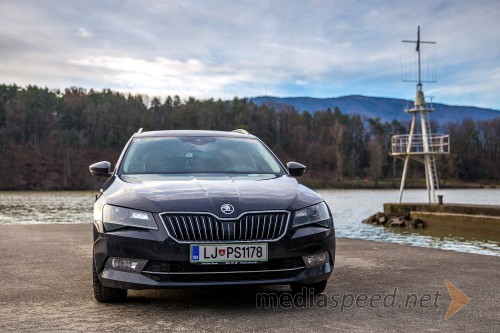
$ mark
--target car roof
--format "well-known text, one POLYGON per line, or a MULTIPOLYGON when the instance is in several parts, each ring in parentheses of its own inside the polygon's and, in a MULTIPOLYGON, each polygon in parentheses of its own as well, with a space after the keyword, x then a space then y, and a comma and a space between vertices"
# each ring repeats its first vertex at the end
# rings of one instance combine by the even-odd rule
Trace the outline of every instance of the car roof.
POLYGON ((240 132, 215 131, 201 130, 165 130, 161 131, 151 131, 139 133, 136 133, 132 136, 135 138, 150 137, 184 137, 188 136, 221 137, 252 138, 257 138, 253 135, 249 134, 244 134, 240 132))

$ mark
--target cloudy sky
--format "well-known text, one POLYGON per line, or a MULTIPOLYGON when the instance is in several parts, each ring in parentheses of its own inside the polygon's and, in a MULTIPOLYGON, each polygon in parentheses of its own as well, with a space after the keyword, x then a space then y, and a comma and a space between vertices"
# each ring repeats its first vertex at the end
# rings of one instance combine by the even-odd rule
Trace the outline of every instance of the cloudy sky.
POLYGON ((500 109, 500 0, 369 1, 365 0, 196 0, 115 0, 0 0, 0 83, 24 85, 35 84, 53 89, 73 86, 98 89, 105 88, 162 97, 176 94, 182 97, 215 98, 251 97, 265 95, 288 97, 292 96, 335 97, 353 94, 388 97, 414 98, 415 83, 402 82, 401 67, 406 68, 406 56, 402 54, 402 40, 416 40, 417 26, 421 25, 421 40, 436 41, 437 62, 428 62, 437 68, 437 83, 424 83, 424 91, 437 102, 500 109))

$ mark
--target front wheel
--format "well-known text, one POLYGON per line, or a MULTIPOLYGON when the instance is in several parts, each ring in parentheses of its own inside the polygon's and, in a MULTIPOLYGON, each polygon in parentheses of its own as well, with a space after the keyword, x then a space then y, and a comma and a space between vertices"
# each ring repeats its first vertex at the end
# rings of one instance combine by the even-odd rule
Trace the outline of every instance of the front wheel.
POLYGON ((292 294, 298 294, 302 293, 306 288, 305 292, 307 293, 311 292, 315 295, 322 293, 326 288, 328 281, 329 280, 324 280, 319 282, 308 284, 297 283, 293 283, 289 286, 291 287, 292 294))
POLYGON ((94 298, 99 302, 103 303, 107 303, 120 302, 125 300, 127 296, 127 289, 110 288, 102 285, 98 277, 96 269, 94 259, 93 262, 93 286, 94 298))

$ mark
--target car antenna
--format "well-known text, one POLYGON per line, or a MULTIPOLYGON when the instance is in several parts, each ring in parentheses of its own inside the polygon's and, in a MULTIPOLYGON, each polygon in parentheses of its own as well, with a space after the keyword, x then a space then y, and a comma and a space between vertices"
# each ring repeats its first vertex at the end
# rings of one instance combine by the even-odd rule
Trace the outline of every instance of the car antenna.
POLYGON ((137 133, 140 134, 143 132, 143 128, 140 128, 137 133))

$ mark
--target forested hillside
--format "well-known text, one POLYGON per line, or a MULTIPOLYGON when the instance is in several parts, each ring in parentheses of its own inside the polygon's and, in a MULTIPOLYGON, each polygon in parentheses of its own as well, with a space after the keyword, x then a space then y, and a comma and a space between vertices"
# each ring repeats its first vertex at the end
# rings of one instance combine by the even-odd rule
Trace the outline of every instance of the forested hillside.
MULTIPOLYGON (((406 133, 409 123, 382 122, 377 118, 363 118, 357 115, 346 116, 337 108, 318 111, 312 115, 307 112, 301 113, 291 106, 281 106, 277 109, 262 105, 258 106, 246 99, 235 98, 230 101, 189 99, 184 101, 175 96, 163 100, 137 95, 128 95, 108 90, 98 91, 70 88, 63 91, 54 91, 34 86, 20 87, 13 85, 0 85, 0 189, 97 189, 101 180, 91 177, 87 166, 102 159, 115 163, 121 150, 131 135, 141 127, 145 130, 185 129, 229 130, 243 128, 258 136, 270 146, 283 162, 294 160, 307 165, 308 169, 302 180, 310 185, 323 187, 356 185, 365 186, 382 186, 398 184, 401 171, 401 162, 389 157, 391 135, 406 133)), ((463 181, 496 184, 500 179, 500 118, 483 121, 465 120, 459 124, 448 124, 442 129, 451 135, 451 154, 440 158, 437 164, 444 182, 463 181)), ((422 177, 421 167, 414 164, 409 176, 422 177)))

